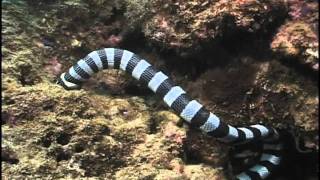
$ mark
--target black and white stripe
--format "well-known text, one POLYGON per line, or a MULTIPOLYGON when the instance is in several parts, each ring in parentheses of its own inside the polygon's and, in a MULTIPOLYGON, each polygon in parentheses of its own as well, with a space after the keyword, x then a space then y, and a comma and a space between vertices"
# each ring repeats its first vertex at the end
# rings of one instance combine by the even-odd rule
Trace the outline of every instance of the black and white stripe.
MULTIPOLYGON (((192 126, 200 129, 205 133, 211 136, 215 137, 224 142, 232 142, 239 143, 268 138, 273 137, 275 130, 262 125, 254 125, 247 127, 234 127, 223 122, 215 115, 207 110, 196 100, 191 100, 180 86, 176 86, 169 78, 168 76, 152 67, 147 61, 141 58, 130 51, 112 48, 106 48, 96 51, 94 51, 89 54, 85 58, 80 60, 65 73, 61 74, 58 83, 67 89, 79 89, 82 83, 98 70, 102 70, 108 68, 120 69, 129 73, 136 79, 146 85, 154 92, 162 98, 166 104, 170 107, 186 121, 192 126)), ((269 154, 263 154, 260 161, 263 164, 258 164, 247 171, 242 173, 237 176, 238 179, 264 179, 269 176, 271 167, 279 165, 280 157, 269 154)))
POLYGON ((265 179, 270 176, 272 172, 274 172, 275 168, 280 165, 281 160, 281 156, 283 148, 283 145, 277 135, 273 137, 275 138, 270 138, 262 141, 264 142, 262 152, 258 163, 244 172, 241 173, 236 176, 236 179, 241 180, 252 180, 252 179, 256 180, 261 180, 265 179))

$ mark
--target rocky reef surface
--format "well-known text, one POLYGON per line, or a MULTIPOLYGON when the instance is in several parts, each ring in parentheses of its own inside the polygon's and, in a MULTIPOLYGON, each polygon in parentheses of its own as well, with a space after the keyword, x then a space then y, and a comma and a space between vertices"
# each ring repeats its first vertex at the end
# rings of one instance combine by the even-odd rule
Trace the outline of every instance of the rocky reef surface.
POLYGON ((297 156, 287 159, 281 172, 275 175, 272 179, 317 179, 318 173, 317 153, 318 149, 318 119, 319 115, 318 68, 318 1, 279 1, 267 0, 263 1, 245 0, 227 1, 223 0, 207 1, 141 0, 110 1, 104 0, 78 0, 74 1, 46 0, 2 0, 2 154, 2 178, 7 179, 218 179, 228 179, 243 167, 234 166, 229 152, 230 147, 202 134, 197 130, 190 128, 149 90, 123 72, 112 70, 106 70, 97 74, 85 84, 82 90, 74 91, 67 91, 55 84, 56 78, 78 60, 90 52, 103 47, 118 47, 132 51, 147 59, 159 69, 163 71, 188 92, 190 96, 197 99, 223 120, 233 125, 247 125, 260 123, 289 130, 294 134, 298 150, 297 156))

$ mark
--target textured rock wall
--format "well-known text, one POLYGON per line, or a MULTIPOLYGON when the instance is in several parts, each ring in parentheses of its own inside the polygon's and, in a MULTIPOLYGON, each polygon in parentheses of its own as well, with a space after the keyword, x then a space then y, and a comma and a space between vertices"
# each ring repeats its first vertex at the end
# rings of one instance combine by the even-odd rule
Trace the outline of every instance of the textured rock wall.
MULTIPOLYGON (((299 1, 256 1, 248 0, 226 1, 222 0, 210 1, 136 1, 132 0, 122 1, 80 1, 39 0, 35 1, 4 1, 2 11, 2 158, 2 178, 13 179, 157 179, 230 179, 232 171, 229 165, 234 164, 228 153, 229 147, 190 128, 145 87, 124 73, 113 70, 105 71, 96 75, 85 84, 82 91, 66 91, 54 83, 57 76, 89 52, 104 47, 120 47, 137 53, 168 74, 192 96, 201 102, 225 121, 234 125, 245 125, 261 123, 292 130, 304 141, 306 147, 318 152, 318 84, 317 80, 318 46, 317 28, 318 12, 318 3, 311 1, 303 3, 299 1)), ((315 156, 298 154, 297 159, 289 161, 278 177, 284 179, 305 179, 317 177, 317 165, 315 156)), ((252 164, 254 157, 244 162, 243 166, 252 164)), ((234 166, 233 169, 236 173, 241 167, 234 166)))

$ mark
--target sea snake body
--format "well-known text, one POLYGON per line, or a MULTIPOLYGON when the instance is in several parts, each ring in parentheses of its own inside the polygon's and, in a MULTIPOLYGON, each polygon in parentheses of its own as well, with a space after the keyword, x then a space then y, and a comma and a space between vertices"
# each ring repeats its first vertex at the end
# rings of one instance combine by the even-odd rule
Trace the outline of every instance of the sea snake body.
POLYGON ((151 66, 146 60, 142 59, 137 55, 129 51, 115 48, 105 48, 90 53, 84 58, 80 60, 66 72, 61 74, 57 82, 67 90, 80 89, 83 82, 92 75, 100 70, 109 68, 120 69, 132 75, 133 77, 149 87, 153 92, 162 98, 167 105, 173 109, 176 113, 193 127, 198 128, 208 135, 219 139, 220 141, 230 143, 240 143, 256 141, 258 140, 263 141, 263 149, 258 163, 247 170, 235 176, 235 179, 244 180, 253 180, 266 179, 280 163, 281 157, 282 144, 279 139, 279 134, 276 129, 259 124, 246 127, 234 127, 223 122, 214 114, 210 112, 196 100, 191 100, 186 93, 180 86, 176 86, 165 74, 151 66))

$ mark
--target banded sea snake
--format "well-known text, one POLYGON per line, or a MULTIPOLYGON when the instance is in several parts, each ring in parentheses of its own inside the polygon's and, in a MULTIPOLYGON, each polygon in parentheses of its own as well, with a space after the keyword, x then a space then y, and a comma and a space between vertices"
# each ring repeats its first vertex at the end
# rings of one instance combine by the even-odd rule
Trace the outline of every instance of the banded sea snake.
POLYGON ((100 70, 109 68, 120 69, 130 74, 136 79, 145 84, 156 94, 162 98, 167 105, 171 108, 182 118, 190 124, 190 126, 198 128, 207 135, 217 138, 221 141, 232 144, 249 142, 262 141, 263 145, 262 152, 258 163, 247 170, 235 176, 235 179, 242 180, 254 180, 267 179, 276 167, 280 165, 281 157, 281 152, 283 148, 278 131, 273 128, 258 124, 245 127, 234 127, 223 122, 214 114, 210 112, 196 100, 191 100, 186 93, 181 87, 175 85, 165 74, 151 66, 146 60, 142 59, 137 55, 129 51, 115 48, 105 48, 90 53, 84 58, 80 60, 66 72, 61 74, 57 82, 67 90, 80 89, 83 82, 92 75, 100 70))

